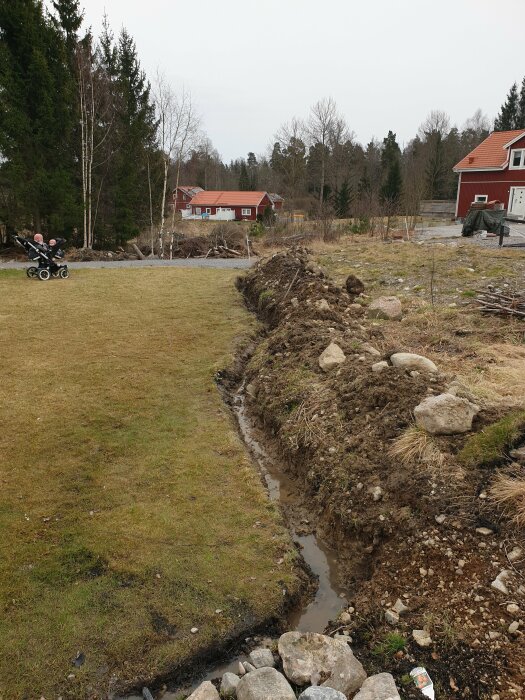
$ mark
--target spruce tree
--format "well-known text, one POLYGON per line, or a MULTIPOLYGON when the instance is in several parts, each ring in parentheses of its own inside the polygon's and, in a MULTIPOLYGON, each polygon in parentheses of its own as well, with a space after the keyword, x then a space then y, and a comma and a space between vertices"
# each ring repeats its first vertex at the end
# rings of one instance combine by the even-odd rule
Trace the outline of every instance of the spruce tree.
POLYGON ((243 159, 241 162, 239 179, 238 184, 240 191, 250 191, 251 187, 250 186, 250 181, 246 164, 246 163, 243 159))
POLYGON ((494 127, 496 131, 505 131, 520 128, 520 109, 517 85, 515 82, 511 88, 505 102, 502 106, 500 112, 495 121, 494 127))
POLYGON ((340 188, 335 192, 334 201, 334 205, 338 218, 348 218, 350 211, 351 200, 352 198, 348 180, 344 180, 340 188))
POLYGON ((258 179, 257 174, 257 169, 258 165, 256 156, 253 152, 249 152, 247 159, 247 169, 249 184, 249 190, 253 191, 257 190, 258 179))
POLYGON ((402 179, 400 162, 401 152, 396 140, 396 135, 390 130, 387 136, 383 141, 383 148, 381 156, 382 175, 383 181, 380 194, 382 200, 389 203, 394 206, 397 206, 401 198, 402 186, 402 179))
POLYGON ((519 97, 518 112, 518 119, 517 128, 525 129, 525 76, 522 81, 520 93, 519 97))

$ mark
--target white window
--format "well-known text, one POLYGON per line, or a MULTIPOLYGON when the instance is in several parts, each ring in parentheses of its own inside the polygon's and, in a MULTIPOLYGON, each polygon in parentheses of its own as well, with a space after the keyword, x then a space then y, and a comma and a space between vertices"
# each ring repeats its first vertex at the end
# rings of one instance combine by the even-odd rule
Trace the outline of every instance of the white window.
POLYGON ((189 203, 187 203, 186 206, 187 209, 190 209, 191 208, 191 204, 189 203))
POLYGON ((195 211, 196 215, 200 215, 202 212, 201 207, 196 207, 195 211))
POLYGON ((475 195, 474 202, 487 202, 488 200, 488 195, 475 195))
POLYGON ((207 214, 211 214, 211 208, 206 208, 206 210, 205 210, 207 214))
POLYGON ((512 149, 511 154, 509 168, 512 169, 525 169, 525 149, 512 149))
POLYGON ((241 215, 244 216, 250 216, 252 212, 251 208, 242 208, 241 211, 241 215))

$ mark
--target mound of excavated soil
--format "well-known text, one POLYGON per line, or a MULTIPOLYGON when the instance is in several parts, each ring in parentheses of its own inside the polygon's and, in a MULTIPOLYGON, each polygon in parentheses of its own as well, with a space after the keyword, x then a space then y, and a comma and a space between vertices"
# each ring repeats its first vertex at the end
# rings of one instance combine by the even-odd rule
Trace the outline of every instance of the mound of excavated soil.
MULTIPOLYGON (((441 366, 437 375, 414 373, 390 366, 378 374, 371 366, 403 348, 390 348, 379 353, 373 344, 382 345, 381 323, 366 319, 366 308, 329 280, 320 268, 308 260, 307 251, 299 249, 274 255, 237 282, 248 304, 267 325, 267 332, 246 365, 247 407, 263 428, 289 470, 304 486, 305 504, 313 514, 313 525, 339 552, 343 582, 349 589, 354 611, 344 626, 355 637, 353 647, 368 668, 391 671, 403 685, 403 676, 417 663, 427 666, 441 698, 519 698, 525 670, 521 628, 525 629, 525 578, 519 561, 509 562, 506 553, 519 544, 520 533, 492 507, 484 491, 490 476, 485 468, 459 462, 457 455, 467 436, 422 437, 427 449, 419 457, 395 456, 391 445, 413 424, 413 409, 424 397, 442 392, 454 378, 441 366), (319 355, 333 341, 347 357, 339 367, 326 372, 319 367, 319 355), (412 638, 413 629, 428 629, 433 643, 421 649, 412 638), (491 588, 491 583, 503 569, 509 570, 506 595, 491 588), (408 609, 388 624, 384 613, 400 598, 408 609), (387 644, 395 631, 403 644, 387 644)), ((473 422, 477 432, 497 416, 485 405, 473 422)))

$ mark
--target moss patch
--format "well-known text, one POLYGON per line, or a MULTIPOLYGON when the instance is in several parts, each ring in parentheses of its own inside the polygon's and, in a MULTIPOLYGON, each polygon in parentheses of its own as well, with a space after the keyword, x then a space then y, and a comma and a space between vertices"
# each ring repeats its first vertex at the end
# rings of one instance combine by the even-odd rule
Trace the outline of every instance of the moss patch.
POLYGON ((510 413, 498 421, 486 427, 478 433, 471 436, 466 442, 459 454, 459 459, 463 465, 473 467, 484 467, 496 465, 505 459, 508 452, 516 442, 525 432, 525 410, 519 410, 510 413))

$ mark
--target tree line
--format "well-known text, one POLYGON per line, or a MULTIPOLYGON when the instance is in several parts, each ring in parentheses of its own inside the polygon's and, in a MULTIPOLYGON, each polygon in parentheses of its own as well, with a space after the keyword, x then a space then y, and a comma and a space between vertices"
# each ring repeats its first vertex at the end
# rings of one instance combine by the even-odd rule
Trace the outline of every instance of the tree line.
MULTIPOLYGON (((421 199, 455 199, 458 182, 451 168, 486 137, 492 125, 479 109, 458 129, 444 112, 432 111, 409 142, 401 145, 392 129, 381 139, 360 144, 332 98, 317 101, 306 115, 294 116, 275 131, 266 152, 225 163, 202 129, 190 92, 173 90, 159 71, 150 84, 141 66, 133 38, 124 28, 115 38, 106 17, 99 37, 84 29, 79 0, 53 0, 48 11, 41 0, 12 0, 0 4, 0 220, 11 233, 26 228, 64 237, 83 247, 120 245, 140 232, 149 231, 152 248, 164 246, 164 233, 176 229, 175 215, 169 207, 172 190, 180 184, 198 185, 205 189, 262 190, 282 194, 288 210, 301 210, 314 216, 363 217, 384 213, 417 214, 421 199)), ((498 129, 525 128, 525 78, 520 89, 514 84, 493 125, 498 129)))

